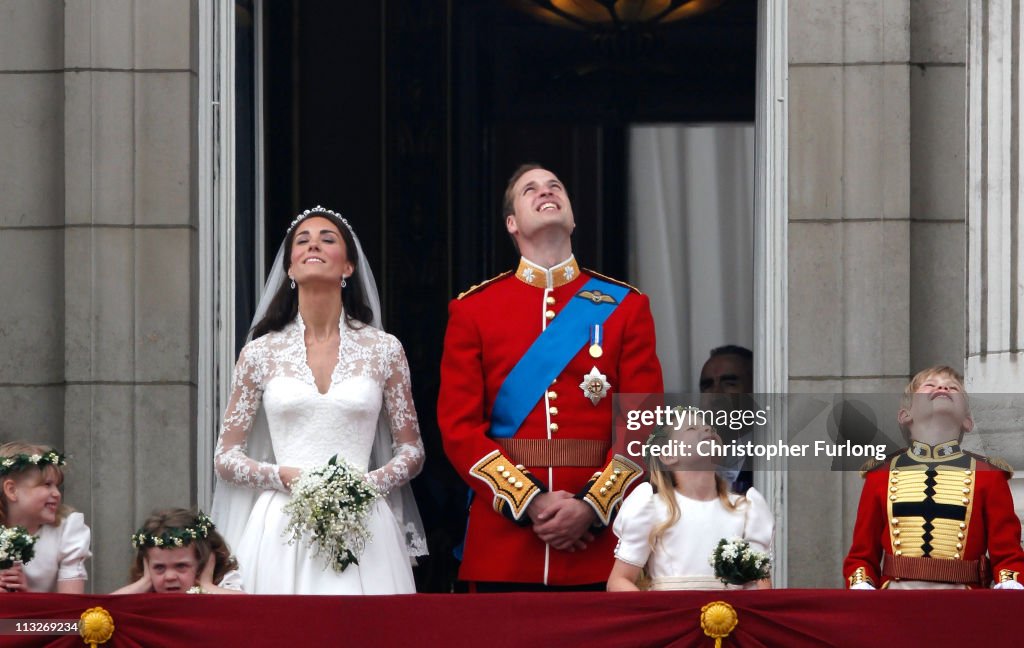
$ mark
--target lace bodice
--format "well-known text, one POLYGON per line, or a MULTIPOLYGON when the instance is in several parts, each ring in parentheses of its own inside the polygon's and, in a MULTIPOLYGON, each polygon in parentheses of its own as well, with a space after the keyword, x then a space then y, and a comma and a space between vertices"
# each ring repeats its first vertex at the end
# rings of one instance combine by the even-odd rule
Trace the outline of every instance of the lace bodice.
POLYGON ((279 332, 271 332, 244 346, 234 371, 233 385, 216 450, 215 465, 220 478, 241 485, 287 491, 280 478, 278 465, 308 468, 323 464, 336 453, 360 470, 368 470, 382 404, 392 433, 393 456, 366 476, 383 494, 415 477, 423 466, 424 452, 412 398, 408 365, 402 346, 395 337, 368 325, 355 330, 340 321, 339 357, 326 393, 320 394, 307 361, 304 331, 301 315, 279 332), (276 464, 258 461, 247 454, 247 440, 261 402, 266 413, 276 464))

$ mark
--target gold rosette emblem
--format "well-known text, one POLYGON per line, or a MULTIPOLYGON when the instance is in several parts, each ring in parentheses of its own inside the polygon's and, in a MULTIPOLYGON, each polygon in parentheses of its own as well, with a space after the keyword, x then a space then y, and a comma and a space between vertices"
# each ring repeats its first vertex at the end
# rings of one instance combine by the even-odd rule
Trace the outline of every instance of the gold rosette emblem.
POLYGON ((716 601, 703 606, 701 612, 701 626, 705 634, 715 640, 715 648, 721 648, 723 638, 726 638, 738 623, 738 617, 734 608, 726 602, 716 601))
POLYGON ((81 614, 79 632, 85 643, 93 648, 97 645, 106 643, 112 636, 115 628, 112 617, 108 611, 101 607, 94 607, 87 610, 81 614))

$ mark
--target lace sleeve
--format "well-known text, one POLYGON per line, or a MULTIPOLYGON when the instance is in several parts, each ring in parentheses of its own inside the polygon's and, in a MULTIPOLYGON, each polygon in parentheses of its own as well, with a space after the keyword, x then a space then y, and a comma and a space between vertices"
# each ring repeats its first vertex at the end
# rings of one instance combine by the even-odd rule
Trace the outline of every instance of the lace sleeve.
POLYGON ((243 348, 233 374, 232 387, 215 453, 214 463, 218 476, 228 482, 257 489, 273 489, 288 492, 283 485, 276 465, 257 461, 249 457, 246 452, 248 435, 263 397, 263 375, 259 350, 251 343, 243 348))
POLYGON ((406 483, 421 472, 425 458, 425 454, 411 392, 411 382, 408 364, 402 345, 394 338, 389 339, 387 375, 384 386, 384 403, 392 433, 394 454, 391 460, 383 466, 367 474, 367 478, 373 485, 386 494, 393 489, 406 483))

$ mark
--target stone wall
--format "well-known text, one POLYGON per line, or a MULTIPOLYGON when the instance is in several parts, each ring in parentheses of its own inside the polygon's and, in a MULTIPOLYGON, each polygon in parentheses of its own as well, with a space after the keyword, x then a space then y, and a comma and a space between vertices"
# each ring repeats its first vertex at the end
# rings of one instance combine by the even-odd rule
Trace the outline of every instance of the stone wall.
POLYGON ((71 455, 64 500, 84 513, 93 531, 92 591, 106 592, 124 582, 131 553, 128 537, 153 506, 190 505, 194 498, 196 226, 195 176, 196 118, 195 5, 181 0, 5 0, 0 3, 0 229, 0 355, 0 438, 27 438, 55 444, 71 455))

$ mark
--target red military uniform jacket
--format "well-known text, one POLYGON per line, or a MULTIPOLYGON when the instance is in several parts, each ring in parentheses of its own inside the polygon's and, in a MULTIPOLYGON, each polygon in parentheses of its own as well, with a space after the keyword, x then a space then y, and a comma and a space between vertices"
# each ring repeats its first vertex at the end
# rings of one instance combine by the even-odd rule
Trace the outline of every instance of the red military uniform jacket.
POLYGON ((891 580, 921 580, 965 584, 969 587, 988 587, 989 582, 1022 581, 1021 574, 1024 570, 1024 552, 1021 548, 1021 524, 1014 511, 1012 498, 1007 482, 1011 472, 981 457, 961 450, 957 440, 933 447, 914 440, 911 447, 866 472, 851 548, 844 562, 844 575, 848 586, 866 581, 877 587, 887 587, 891 580))
POLYGON ((643 472, 638 464, 612 450, 612 395, 616 393, 662 393, 662 374, 655 350, 655 332, 647 298, 632 288, 603 324, 600 357, 593 357, 587 344, 572 358, 530 412, 510 443, 489 437, 490 417, 496 396, 507 375, 547 326, 577 294, 594 273, 582 270, 572 258, 548 270, 522 259, 516 273, 508 272, 466 292, 451 303, 442 364, 438 418, 447 456, 474 492, 459 578, 471 581, 498 581, 570 585, 603 582, 611 570, 616 539, 611 532, 603 529, 585 551, 571 553, 550 548, 533 533, 526 507, 542 492, 566 490, 592 506, 602 525, 608 525, 628 486, 643 472), (580 386, 595 369, 609 386, 603 389, 591 379, 589 397, 580 386))

